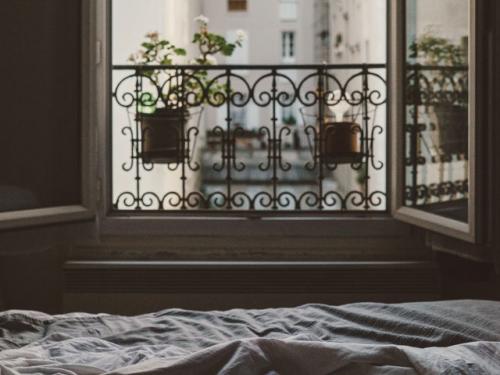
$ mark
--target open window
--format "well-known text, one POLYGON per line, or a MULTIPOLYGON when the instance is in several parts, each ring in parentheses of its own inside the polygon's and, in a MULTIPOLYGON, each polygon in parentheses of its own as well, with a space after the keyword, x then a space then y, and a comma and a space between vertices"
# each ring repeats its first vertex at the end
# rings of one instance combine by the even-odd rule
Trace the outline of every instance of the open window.
MULTIPOLYGON (((475 242, 478 237, 479 184, 477 178, 479 127, 483 124, 477 115, 478 81, 475 67, 478 51, 477 12, 475 0, 383 0, 354 3, 349 1, 325 2, 309 11, 310 22, 292 25, 289 18, 283 24, 279 7, 265 9, 274 18, 273 48, 265 57, 279 63, 263 66, 249 51, 248 64, 237 65, 227 57, 218 56, 217 65, 193 67, 187 58, 178 56, 178 63, 157 67, 131 62, 129 56, 141 43, 145 30, 139 30, 130 38, 131 27, 140 28, 138 18, 146 19, 147 29, 160 31, 146 35, 160 43, 162 36, 187 48, 187 56, 193 56, 192 35, 205 17, 192 19, 202 9, 210 21, 210 31, 234 30, 235 21, 252 36, 253 46, 264 51, 271 34, 267 31, 260 43, 258 22, 245 24, 247 15, 225 13, 226 2, 200 9, 191 4, 174 9, 163 1, 146 11, 141 2, 108 2, 114 5, 102 38, 112 40, 105 53, 109 70, 102 74, 103 88, 99 102, 107 102, 102 121, 104 147, 108 157, 101 166, 104 173, 103 214, 111 227, 123 218, 153 222, 170 223, 193 219, 211 221, 216 217, 236 217, 243 222, 250 217, 307 216, 326 222, 353 214, 386 219, 391 215, 399 220, 469 242, 475 242), (169 89, 185 108, 205 107, 202 111, 177 116, 171 155, 150 159, 147 154, 148 138, 155 132, 146 124, 151 116, 143 111, 155 101, 155 111, 168 106, 169 89), (302 190, 283 185, 292 174, 312 183, 302 190), (220 101, 211 100, 208 88, 215 85, 228 88, 232 95, 219 95, 220 101), (198 82, 201 92, 184 83, 201 71, 209 82, 198 82), (239 124, 238 113, 246 113, 247 122, 256 124, 254 131, 246 132, 239 124), (328 143, 328 128, 346 149, 328 143), (308 65, 285 64, 284 60, 296 56, 297 61, 312 62, 308 65), (152 82, 149 76, 156 71, 163 73, 163 82, 152 82), (302 25, 315 25, 312 43, 303 43, 311 27, 302 25), (389 45, 389 73, 386 73, 386 41, 389 45), (176 23, 190 25, 194 30, 178 27, 176 23), (180 97, 174 89, 182 86, 180 97), (347 124, 343 132, 338 123, 347 124), (390 24, 389 39, 385 27, 390 24), (393 172, 388 180, 386 170, 393 172)), ((247 17, 257 17, 265 11, 256 7, 247 17)), ((231 40, 236 40, 238 33, 225 34, 231 40)))
POLYGON ((4 25, 8 30, 2 37, 3 48, 12 52, 10 57, 2 62, 2 69, 5 73, 3 83, 7 89, 2 112, 3 123, 0 141, 0 230, 14 228, 90 219, 94 216, 91 172, 94 155, 91 151, 90 74, 93 65, 90 56, 89 39, 89 25, 90 9, 89 2, 77 0, 53 0, 45 2, 14 2, 4 9, 4 25))
POLYGON ((392 202, 392 213, 398 219, 452 237, 471 242, 477 241, 478 198, 479 189, 476 171, 479 161, 477 151, 478 139, 476 135, 481 124, 476 111, 477 96, 476 57, 478 53, 476 25, 476 0, 405 0, 392 2, 391 60, 392 64, 391 88, 392 98, 392 167, 393 171, 392 202))

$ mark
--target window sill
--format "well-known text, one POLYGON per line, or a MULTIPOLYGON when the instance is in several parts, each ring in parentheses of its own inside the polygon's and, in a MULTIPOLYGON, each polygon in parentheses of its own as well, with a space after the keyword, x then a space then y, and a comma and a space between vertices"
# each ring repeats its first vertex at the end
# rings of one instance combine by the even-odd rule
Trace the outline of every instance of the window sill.
POLYGON ((278 236, 295 237, 386 237, 392 236, 401 237, 410 235, 410 227, 395 220, 384 213, 359 216, 337 217, 296 217, 257 217, 219 217, 155 216, 108 216, 101 221, 101 235, 108 236, 129 236, 140 235, 163 236, 208 236, 231 237, 237 236, 270 237, 278 236))
POLYGON ((39 226, 78 221, 90 220, 94 218, 95 214, 90 210, 82 206, 68 206, 44 208, 0 213, 0 230, 23 228, 28 227, 39 226))

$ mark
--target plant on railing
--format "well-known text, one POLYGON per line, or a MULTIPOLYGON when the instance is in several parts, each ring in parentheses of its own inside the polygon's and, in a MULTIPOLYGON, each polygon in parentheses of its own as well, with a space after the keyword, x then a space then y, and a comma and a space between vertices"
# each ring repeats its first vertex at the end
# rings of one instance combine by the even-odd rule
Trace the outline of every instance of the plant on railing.
MULTIPOLYGON (((409 94, 413 96, 412 100, 432 107, 436 117, 437 127, 439 131, 439 143, 437 147, 440 153, 446 155, 467 153, 468 100, 468 85, 467 52, 466 43, 454 44, 448 39, 425 34, 409 46, 410 53, 409 57, 422 64, 416 66, 409 84, 409 94)), ((467 37, 462 39, 467 42, 467 37)))
MULTIPOLYGON (((158 65, 173 65, 175 57, 186 56, 186 50, 182 48, 178 48, 173 44, 165 39, 161 39, 157 31, 146 33, 146 40, 141 45, 142 49, 137 52, 130 55, 128 61, 133 63, 136 65, 149 65, 153 64, 158 65)), ((156 69, 152 71, 148 70, 143 72, 144 75, 150 77, 155 83, 159 84, 161 71, 156 69)))
MULTIPOLYGON (((141 71, 141 74, 149 78, 159 91, 159 98, 146 91, 139 94, 138 113, 138 120, 141 124, 142 136, 142 157, 145 162, 166 163, 178 163, 183 157, 184 126, 190 116, 187 107, 187 95, 191 95, 191 104, 201 105, 207 101, 217 105, 221 105, 229 93, 227 86, 216 82, 212 82, 205 69, 194 69, 184 72, 180 78, 174 70, 154 69, 141 71)), ((213 33, 208 30, 209 19, 201 15, 194 20, 198 25, 198 29, 194 34, 192 42, 197 46, 200 56, 190 61, 191 65, 217 65, 216 55, 231 56, 237 47, 241 46, 245 36, 243 32, 238 32, 237 40, 233 43, 228 42, 223 36, 213 33)), ((151 32, 146 35, 146 39, 141 45, 141 49, 130 56, 129 61, 137 65, 156 65, 171 66, 175 64, 180 57, 184 57, 188 54, 184 48, 179 48, 169 41, 161 38, 158 32, 151 32)))
MULTIPOLYGON (((209 21, 207 17, 200 15, 193 20, 198 24, 198 29, 193 36, 192 42, 197 48, 200 54, 199 57, 189 60, 189 63, 193 65, 217 65, 216 55, 221 54, 227 57, 232 55, 237 47, 241 47, 246 36, 244 32, 240 30, 237 33, 237 40, 233 43, 227 41, 223 36, 209 31, 208 26, 209 21)), ((129 57, 129 61, 137 65, 158 65, 171 66, 178 62, 179 58, 187 55, 186 49, 177 47, 169 41, 159 37, 159 33, 157 31, 146 34, 146 39, 141 45, 141 49, 129 57)), ((208 87, 208 93, 204 95, 204 87, 207 87, 210 82, 207 71, 203 69, 196 69, 184 75, 192 77, 185 82, 182 89, 187 90, 191 93, 195 93, 198 100, 206 101, 216 93, 222 91, 228 93, 225 85, 214 83, 208 87)), ((150 78, 159 87, 161 83, 168 79, 171 72, 167 72, 163 70, 146 70, 141 73, 150 78)), ((180 98, 181 84, 173 84, 170 88, 170 96, 168 99, 176 104, 172 98, 180 98)))
POLYGON ((437 37, 429 34, 425 34, 410 45, 410 57, 416 59, 422 60, 426 65, 439 66, 460 66, 465 64, 467 60, 465 48, 461 45, 457 45, 450 42, 447 38, 437 37))
POLYGON ((297 118, 292 114, 288 114, 290 115, 286 116, 282 119, 283 123, 283 124, 292 126, 297 124, 297 118))

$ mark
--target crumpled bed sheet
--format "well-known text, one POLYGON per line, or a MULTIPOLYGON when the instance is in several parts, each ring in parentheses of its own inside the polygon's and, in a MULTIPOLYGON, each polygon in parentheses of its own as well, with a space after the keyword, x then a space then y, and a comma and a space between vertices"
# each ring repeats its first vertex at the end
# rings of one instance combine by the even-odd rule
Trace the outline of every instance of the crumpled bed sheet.
POLYGON ((413 374, 500 374, 500 302, 470 300, 398 304, 359 303, 336 307, 323 305, 307 305, 295 308, 198 312, 174 309, 132 317, 101 314, 96 315, 79 313, 52 316, 37 312, 9 311, 0 314, 0 375, 41 374, 46 375, 65 374, 69 375, 134 374, 298 374, 413 374))

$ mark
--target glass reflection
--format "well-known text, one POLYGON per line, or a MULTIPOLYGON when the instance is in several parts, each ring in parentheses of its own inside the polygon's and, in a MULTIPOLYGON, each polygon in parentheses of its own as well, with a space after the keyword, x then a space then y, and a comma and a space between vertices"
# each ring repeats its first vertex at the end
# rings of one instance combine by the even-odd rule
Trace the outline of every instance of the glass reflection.
POLYGON ((405 158, 406 171, 405 205, 464 222, 468 222, 468 185, 469 167, 468 163, 469 89, 468 75, 469 17, 468 0, 406 0, 406 95, 405 158))

